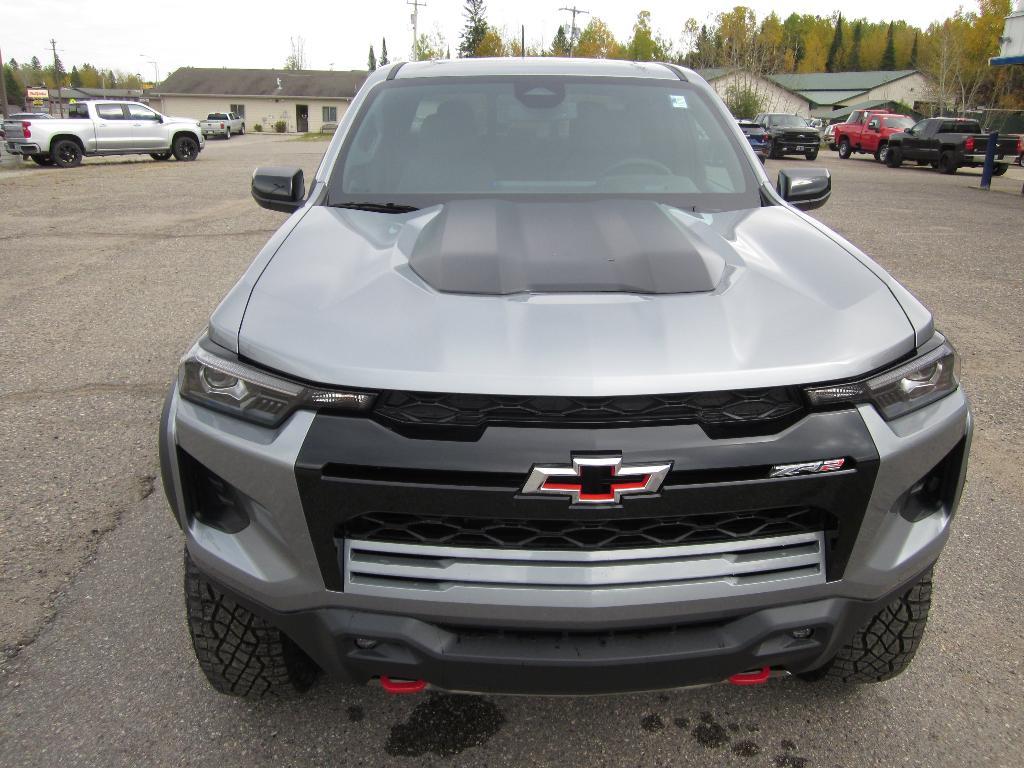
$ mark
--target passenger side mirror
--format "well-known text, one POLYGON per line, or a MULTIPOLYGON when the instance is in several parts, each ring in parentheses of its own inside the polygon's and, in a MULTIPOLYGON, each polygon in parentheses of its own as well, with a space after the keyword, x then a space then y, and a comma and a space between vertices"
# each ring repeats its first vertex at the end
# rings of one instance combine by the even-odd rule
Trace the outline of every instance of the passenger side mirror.
POLYGON ((302 169, 283 167, 261 167, 254 170, 251 186, 251 193, 256 202, 263 208, 288 213, 292 213, 303 205, 305 194, 304 175, 302 169))
POLYGON ((779 171, 777 182, 777 192, 785 201, 802 210, 811 210, 823 206, 831 196, 831 175, 827 169, 819 168, 810 169, 785 169, 779 171))

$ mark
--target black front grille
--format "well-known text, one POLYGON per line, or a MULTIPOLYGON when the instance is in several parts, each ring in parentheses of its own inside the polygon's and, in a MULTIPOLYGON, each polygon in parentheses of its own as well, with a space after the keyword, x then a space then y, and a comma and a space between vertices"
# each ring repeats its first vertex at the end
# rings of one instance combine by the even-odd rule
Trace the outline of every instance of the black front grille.
POLYGON ((708 432, 744 430, 748 433, 776 431, 798 419, 805 410, 800 392, 792 388, 777 388, 657 395, 585 397, 485 395, 392 391, 382 393, 375 403, 375 415, 387 423, 404 427, 408 430, 431 429, 479 430, 490 425, 517 426, 633 426, 649 424, 699 424, 708 432))
POLYGON ((497 519, 474 517, 426 516, 390 512, 364 513, 349 519, 344 528, 345 537, 359 540, 453 547, 478 547, 544 550, 586 550, 640 548, 723 542, 762 537, 822 531, 825 527, 825 515, 820 511, 806 506, 771 510, 700 514, 668 517, 585 519, 497 519))

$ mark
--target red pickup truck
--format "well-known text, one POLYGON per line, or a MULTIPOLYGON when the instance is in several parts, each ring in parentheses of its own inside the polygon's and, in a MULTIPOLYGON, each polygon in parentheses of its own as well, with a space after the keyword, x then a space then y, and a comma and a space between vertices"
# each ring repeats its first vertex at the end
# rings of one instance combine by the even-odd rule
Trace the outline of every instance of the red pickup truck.
POLYGON ((834 139, 841 159, 847 159, 855 152, 872 153, 875 159, 884 163, 888 155, 888 140, 891 135, 901 132, 914 125, 914 120, 908 116, 890 113, 886 110, 856 110, 847 122, 835 126, 834 139))

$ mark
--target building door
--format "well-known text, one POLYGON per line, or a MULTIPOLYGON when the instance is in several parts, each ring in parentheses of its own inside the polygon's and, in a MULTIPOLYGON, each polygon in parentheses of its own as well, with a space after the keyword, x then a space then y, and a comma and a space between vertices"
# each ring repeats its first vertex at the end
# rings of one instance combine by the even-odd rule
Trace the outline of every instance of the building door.
POLYGON ((297 131, 300 133, 308 132, 308 105, 298 104, 296 106, 296 119, 297 131))

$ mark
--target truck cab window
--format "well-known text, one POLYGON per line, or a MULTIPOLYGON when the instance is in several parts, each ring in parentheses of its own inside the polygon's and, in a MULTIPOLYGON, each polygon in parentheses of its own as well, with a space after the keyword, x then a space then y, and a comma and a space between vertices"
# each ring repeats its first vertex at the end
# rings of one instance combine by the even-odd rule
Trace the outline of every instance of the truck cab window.
POLYGON ((125 119, 124 111, 121 105, 117 104, 100 104, 96 106, 96 114, 100 119, 109 120, 121 120, 125 119))

